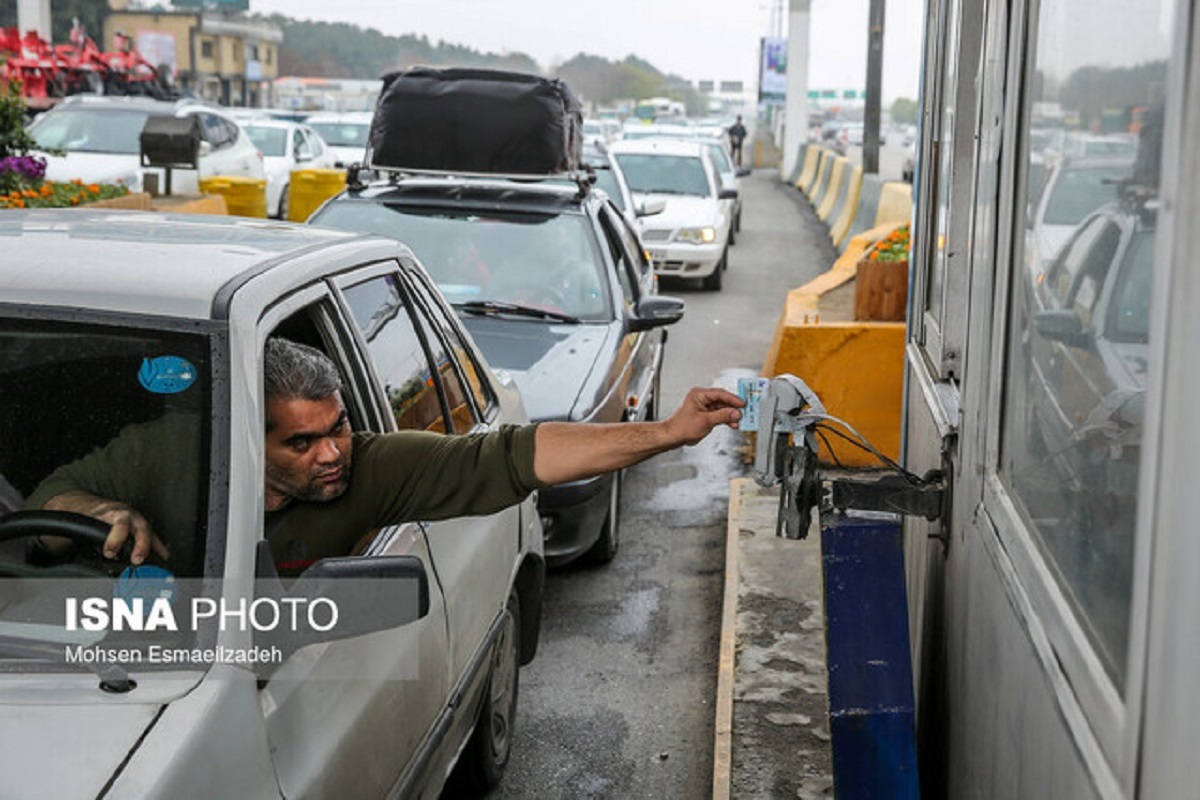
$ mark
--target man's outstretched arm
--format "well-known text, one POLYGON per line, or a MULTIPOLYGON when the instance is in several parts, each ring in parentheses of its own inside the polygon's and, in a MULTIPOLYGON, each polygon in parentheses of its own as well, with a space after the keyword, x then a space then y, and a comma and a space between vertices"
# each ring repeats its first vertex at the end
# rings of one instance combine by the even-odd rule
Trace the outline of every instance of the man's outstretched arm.
POLYGON ((549 485, 580 479, 630 466, 662 452, 699 442, 721 423, 736 429, 744 402, 734 394, 718 388, 695 388, 690 390, 679 408, 668 418, 659 422, 592 424, 547 422, 538 425, 535 442, 534 469, 538 480, 549 485))

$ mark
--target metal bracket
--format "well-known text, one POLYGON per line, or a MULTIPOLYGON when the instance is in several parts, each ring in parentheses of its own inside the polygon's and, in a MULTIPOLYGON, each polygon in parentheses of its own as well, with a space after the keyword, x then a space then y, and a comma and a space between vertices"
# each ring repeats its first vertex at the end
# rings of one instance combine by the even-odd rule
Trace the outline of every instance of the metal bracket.
POLYGON ((780 496, 775 535, 793 539, 804 539, 808 534, 814 508, 846 510, 882 511, 936 520, 942 516, 949 496, 944 472, 934 469, 922 477, 895 471, 873 472, 870 477, 828 476, 818 472, 815 425, 827 416, 820 399, 802 380, 789 374, 771 379, 760 397, 757 410, 758 428, 754 471, 756 482, 765 487, 780 485, 780 496))
POLYGON ((920 516, 932 521, 941 517, 946 496, 943 472, 939 470, 932 470, 920 479, 892 472, 884 473, 873 479, 833 478, 829 480, 828 506, 833 509, 843 510, 851 508, 857 510, 890 512, 910 516, 920 516))

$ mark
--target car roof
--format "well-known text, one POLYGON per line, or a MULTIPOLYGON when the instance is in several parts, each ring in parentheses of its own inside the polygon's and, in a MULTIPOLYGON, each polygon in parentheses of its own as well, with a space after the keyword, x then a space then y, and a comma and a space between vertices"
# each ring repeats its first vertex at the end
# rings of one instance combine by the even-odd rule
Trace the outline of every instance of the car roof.
POLYGON ((290 129, 299 127, 302 128, 308 127, 307 122, 299 122, 291 120, 287 120, 268 118, 256 118, 254 119, 240 120, 239 123, 244 127, 290 129))
POLYGON ((183 99, 171 101, 138 96, 123 96, 81 94, 69 96, 45 113, 86 108, 90 110, 131 110, 161 114, 172 114, 182 109, 201 108, 227 114, 228 109, 193 99, 183 99))
POLYGON ((609 153, 615 156, 626 153, 668 155, 681 156, 701 156, 704 143, 694 140, 664 139, 651 138, 647 139, 621 140, 609 145, 609 153))
POLYGON ((5 288, 1 302, 37 306, 54 306, 203 319, 212 318, 215 299, 248 278, 318 250, 362 241, 362 236, 312 227, 245 218, 110 210, 43 209, 5 212, 0 219, 0 231, 6 256, 0 263, 0 282, 5 288))

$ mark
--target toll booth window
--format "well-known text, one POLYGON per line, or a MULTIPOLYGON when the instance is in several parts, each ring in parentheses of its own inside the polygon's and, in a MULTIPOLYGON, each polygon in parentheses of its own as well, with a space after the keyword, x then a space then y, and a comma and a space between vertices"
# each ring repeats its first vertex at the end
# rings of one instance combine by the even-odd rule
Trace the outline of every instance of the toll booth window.
POLYGON ((433 372, 398 285, 398 276, 386 275, 346 288, 343 293, 354 319, 365 340, 397 425, 401 429, 429 430, 444 433, 446 429, 441 402, 433 372))
POLYGON ((1045 0, 1040 6, 1026 79, 1030 97, 1022 113, 1018 184, 1027 191, 1015 207, 1010 309, 1000 450, 1000 472, 1056 580, 1118 689, 1124 692, 1144 412, 1149 360, 1149 340, 1165 87, 1170 59, 1171 0, 1140 0, 1099 6, 1086 0, 1045 0))

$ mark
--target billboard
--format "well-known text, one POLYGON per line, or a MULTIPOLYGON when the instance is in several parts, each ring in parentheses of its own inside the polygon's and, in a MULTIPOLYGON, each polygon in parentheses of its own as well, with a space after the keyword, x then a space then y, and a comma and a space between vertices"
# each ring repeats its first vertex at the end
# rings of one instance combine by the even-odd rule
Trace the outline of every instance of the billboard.
POLYGON ((787 39, 763 37, 761 41, 761 49, 759 83, 759 101, 774 105, 780 105, 785 102, 787 90, 787 39))

